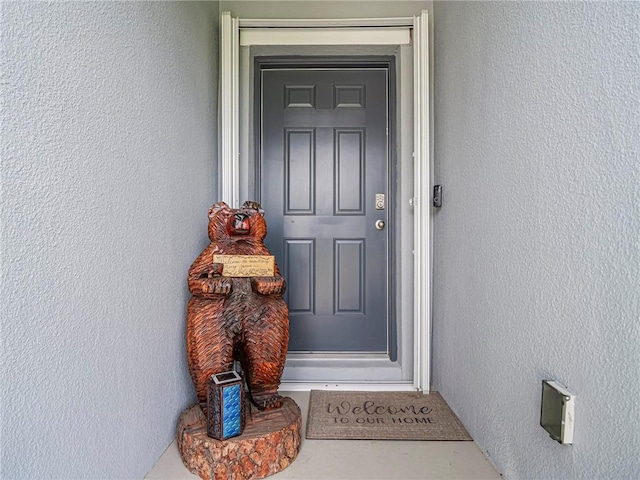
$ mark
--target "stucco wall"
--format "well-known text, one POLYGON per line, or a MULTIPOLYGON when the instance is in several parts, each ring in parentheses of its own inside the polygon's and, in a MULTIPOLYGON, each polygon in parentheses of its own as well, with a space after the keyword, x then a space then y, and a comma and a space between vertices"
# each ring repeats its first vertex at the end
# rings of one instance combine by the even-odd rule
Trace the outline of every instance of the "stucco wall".
POLYGON ((640 477, 640 323, 639 318, 640 262, 640 4, 636 2, 435 2, 435 181, 444 185, 444 204, 435 219, 434 352, 434 383, 496 466, 508 479, 575 478, 631 479, 640 477), (539 425, 541 379, 557 379, 577 395, 574 446, 563 446, 551 440, 539 425))
POLYGON ((177 416, 195 397, 186 366, 185 341, 186 271, 206 242, 206 211, 216 197, 217 3, 1 3, 2 48, 2 285, 1 478, 142 478, 174 437, 177 416))

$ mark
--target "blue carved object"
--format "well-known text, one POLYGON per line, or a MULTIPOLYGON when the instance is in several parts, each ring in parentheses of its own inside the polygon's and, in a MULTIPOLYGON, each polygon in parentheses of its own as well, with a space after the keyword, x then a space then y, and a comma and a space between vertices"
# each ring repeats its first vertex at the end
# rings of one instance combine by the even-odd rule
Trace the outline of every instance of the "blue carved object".
POLYGON ((245 425, 245 416, 244 383, 242 378, 235 370, 210 376, 207 386, 208 399, 207 404, 207 434, 214 439, 222 440, 241 435, 245 425))

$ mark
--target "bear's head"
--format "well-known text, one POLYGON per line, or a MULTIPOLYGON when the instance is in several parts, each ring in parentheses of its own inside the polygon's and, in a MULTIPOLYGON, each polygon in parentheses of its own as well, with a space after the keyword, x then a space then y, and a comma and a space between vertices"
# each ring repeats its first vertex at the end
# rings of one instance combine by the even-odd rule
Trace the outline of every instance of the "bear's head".
POLYGON ((263 216, 263 212, 259 204, 251 201, 246 201, 240 209, 232 209, 225 202, 220 202, 210 208, 208 216, 209 220, 208 232, 212 243, 241 240, 256 242, 262 242, 267 234, 266 222, 263 216))

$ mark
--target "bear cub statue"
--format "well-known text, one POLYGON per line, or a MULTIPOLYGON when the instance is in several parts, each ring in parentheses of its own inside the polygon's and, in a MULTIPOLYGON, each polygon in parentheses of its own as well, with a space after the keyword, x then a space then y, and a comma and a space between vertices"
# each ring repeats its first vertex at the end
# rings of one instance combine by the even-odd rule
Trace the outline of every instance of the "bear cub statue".
POLYGON ((285 362, 289 336, 288 308, 282 297, 285 290, 285 281, 275 264, 273 277, 222 277, 223 265, 213 261, 213 255, 271 255, 263 242, 267 232, 266 222, 259 204, 247 201, 240 209, 232 209, 223 201, 211 207, 208 214, 209 219, 208 232, 211 242, 193 263, 188 272, 188 286, 192 295, 187 308, 187 347, 189 370, 196 389, 198 400, 202 407, 206 409, 207 395, 206 384, 211 375, 233 370, 234 360, 241 362, 251 400, 258 409, 266 410, 280 407, 282 398, 277 393, 285 362))

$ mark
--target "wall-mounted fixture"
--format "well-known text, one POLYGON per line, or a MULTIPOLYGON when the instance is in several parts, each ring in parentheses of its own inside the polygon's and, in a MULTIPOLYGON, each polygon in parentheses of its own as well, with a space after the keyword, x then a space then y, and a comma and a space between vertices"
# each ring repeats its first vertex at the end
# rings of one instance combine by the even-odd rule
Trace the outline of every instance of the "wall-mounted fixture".
POLYGON ((552 438, 562 444, 573 444, 575 395, 571 394, 565 387, 554 381, 548 380, 542 381, 542 393, 540 425, 547 431, 552 438))
POLYGON ((434 185, 433 194, 433 206, 438 208, 442 206, 442 186, 440 185, 434 185))

